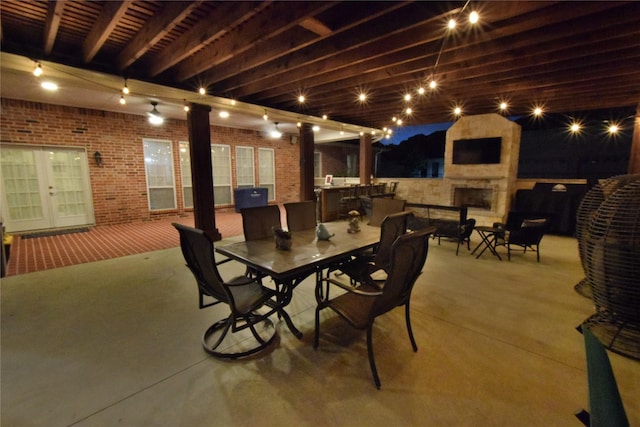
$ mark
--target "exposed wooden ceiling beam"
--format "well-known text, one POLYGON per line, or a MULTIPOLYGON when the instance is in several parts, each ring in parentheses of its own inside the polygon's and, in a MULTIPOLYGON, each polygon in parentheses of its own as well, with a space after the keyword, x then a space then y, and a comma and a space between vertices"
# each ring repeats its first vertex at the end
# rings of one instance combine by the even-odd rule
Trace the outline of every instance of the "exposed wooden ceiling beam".
MULTIPOLYGON (((293 27, 290 32, 280 34, 269 40, 268 46, 258 44, 252 47, 242 55, 230 59, 219 65, 210 68, 199 76, 201 80, 211 86, 226 79, 242 73, 246 76, 247 72, 259 66, 278 60, 301 50, 327 38, 321 37, 298 28, 293 27), (292 44, 292 40, 297 41, 292 44)), ((340 22, 335 24, 331 37, 335 36, 349 30, 365 24, 405 5, 401 2, 371 2, 366 9, 358 7, 353 10, 346 6, 339 5, 331 9, 338 15, 340 22)))
MULTIPOLYGON (((163 53, 153 60, 149 66, 149 75, 153 77, 186 59, 200 50, 205 46, 227 33, 230 26, 238 25, 257 13, 260 9, 256 10, 258 2, 248 2, 221 2, 206 18, 202 19, 165 49, 163 53)), ((266 7, 271 2, 265 1, 261 8, 266 7)))
POLYGON ((48 3, 47 19, 46 20, 44 34, 44 46, 43 50, 45 55, 49 55, 51 53, 57 34, 65 4, 65 0, 53 0, 48 3))
POLYGON ((148 51, 153 45, 159 41, 170 31, 194 10, 202 1, 197 1, 189 2, 180 1, 176 2, 163 2, 160 10, 138 31, 134 37, 120 53, 117 60, 119 69, 123 70, 128 67, 148 51))
POLYGON ((124 14, 126 13, 127 9, 133 1, 131 0, 125 0, 121 1, 109 1, 105 3, 101 12, 97 20, 93 25, 91 31, 88 35, 83 45, 83 61, 86 63, 90 62, 103 45, 124 14))
POLYGON ((299 23, 300 26, 320 36, 327 36, 331 34, 332 30, 324 24, 318 20, 314 18, 306 18, 299 23))
POLYGON ((290 28, 296 25, 308 15, 318 13, 331 7, 331 2, 301 2, 296 8, 292 8, 285 2, 275 2, 269 7, 272 9, 270 15, 257 15, 255 20, 244 25, 233 28, 226 36, 205 47, 199 52, 182 61, 176 68, 174 78, 178 81, 184 81, 206 70, 250 49, 252 45, 262 43, 266 40, 283 33, 290 28))

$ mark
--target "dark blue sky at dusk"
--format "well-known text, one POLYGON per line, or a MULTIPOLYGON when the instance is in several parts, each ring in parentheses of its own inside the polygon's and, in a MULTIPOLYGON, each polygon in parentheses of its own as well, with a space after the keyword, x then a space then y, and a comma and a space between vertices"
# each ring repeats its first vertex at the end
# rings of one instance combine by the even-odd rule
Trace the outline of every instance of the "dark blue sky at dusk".
POLYGON ((393 133, 390 139, 383 138, 380 142, 385 145, 393 144, 397 145, 415 135, 421 134, 428 135, 436 131, 446 130, 453 125, 453 121, 448 123, 444 123, 425 125, 404 126, 399 128, 393 128, 393 133))

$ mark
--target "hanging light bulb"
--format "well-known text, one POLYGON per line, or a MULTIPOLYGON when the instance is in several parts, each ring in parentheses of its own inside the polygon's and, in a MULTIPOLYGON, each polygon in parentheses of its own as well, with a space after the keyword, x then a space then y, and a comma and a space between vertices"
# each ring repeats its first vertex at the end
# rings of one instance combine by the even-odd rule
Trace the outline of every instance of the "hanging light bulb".
POLYGON ((43 71, 40 63, 38 62, 36 62, 36 65, 33 71, 34 76, 38 77, 42 75, 43 73, 43 71))
POLYGON ((432 79, 429 84, 429 86, 431 89, 435 89, 437 86, 437 85, 436 81, 432 79))
POLYGON ((275 122, 275 126, 274 130, 271 131, 270 136, 273 138, 279 138, 283 135, 282 134, 278 129, 278 124, 279 123, 275 122))
POLYGON ((123 89, 122 87, 122 92, 124 95, 128 95, 130 92, 130 91, 127 85, 127 81, 125 78, 123 89))
POLYGON ((125 101, 124 95, 121 95, 120 99, 119 101, 121 105, 125 105, 126 103, 126 99, 125 101))
POLYGON ((205 95, 206 93, 206 89, 204 87, 200 87, 199 90, 198 89, 200 95, 205 95))
POLYGON ((475 11, 474 11, 470 13, 469 17, 469 21, 471 24, 475 24, 478 23, 479 19, 479 14, 475 11))
POLYGON ((153 107, 152 111, 148 113, 148 118, 149 122, 153 125, 159 125, 163 124, 164 120, 157 109, 157 102, 150 102, 153 107))
POLYGON ((183 108, 185 112, 189 112, 190 111, 190 107, 186 101, 185 99, 184 102, 183 108))
POLYGON ((263 116, 262 116, 265 121, 269 119, 268 118, 267 110, 265 110, 263 116))

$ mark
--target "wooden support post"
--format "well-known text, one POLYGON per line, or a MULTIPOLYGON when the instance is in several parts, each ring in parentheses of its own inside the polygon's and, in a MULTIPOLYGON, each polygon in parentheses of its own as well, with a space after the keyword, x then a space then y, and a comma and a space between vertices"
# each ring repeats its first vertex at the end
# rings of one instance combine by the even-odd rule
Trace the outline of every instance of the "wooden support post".
POLYGON ((373 158, 372 151, 372 138, 370 134, 366 133, 360 137, 359 165, 359 169, 360 185, 367 185, 371 183, 372 167, 373 158))
POLYGON ((316 196, 314 192, 314 135, 311 124, 304 123, 300 130, 299 144, 300 146, 299 154, 300 160, 300 200, 315 200, 316 196))
POLYGON ((628 170, 629 174, 640 174, 640 104, 637 104, 636 111, 634 123, 634 130, 632 140, 628 170))
POLYGON ((214 241, 219 241, 222 237, 216 226, 215 217, 211 153, 211 140, 209 114, 211 110, 209 106, 191 103, 189 112, 187 116, 192 178, 192 185, 194 209, 194 219, 195 227, 201 229, 214 241))

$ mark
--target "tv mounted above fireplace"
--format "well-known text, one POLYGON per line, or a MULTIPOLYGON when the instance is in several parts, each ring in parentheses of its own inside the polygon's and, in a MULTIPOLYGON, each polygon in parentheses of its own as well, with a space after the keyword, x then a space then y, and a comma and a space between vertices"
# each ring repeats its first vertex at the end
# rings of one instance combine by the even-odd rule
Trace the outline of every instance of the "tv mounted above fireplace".
POLYGON ((501 160, 501 137, 495 137, 491 138, 471 139, 462 139, 453 141, 453 164, 499 164, 501 160))

